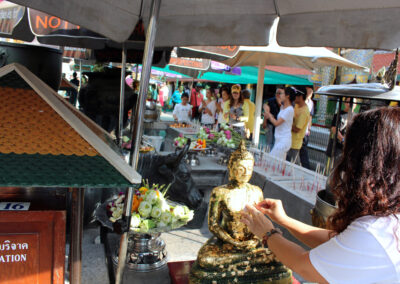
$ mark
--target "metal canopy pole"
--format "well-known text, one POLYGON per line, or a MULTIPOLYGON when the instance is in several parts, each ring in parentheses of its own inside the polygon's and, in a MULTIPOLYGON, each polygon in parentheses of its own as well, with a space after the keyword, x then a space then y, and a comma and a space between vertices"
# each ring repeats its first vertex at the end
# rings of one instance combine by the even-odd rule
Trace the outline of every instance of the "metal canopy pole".
POLYGON ((255 146, 257 146, 259 142, 260 127, 261 121, 262 100, 263 98, 264 79, 265 71, 265 61, 266 60, 262 59, 259 62, 258 73, 258 77, 256 95, 256 102, 254 118, 253 142, 255 146))
POLYGON ((339 100, 339 106, 338 111, 336 117, 335 126, 336 124, 336 130, 334 136, 334 140, 332 146, 331 158, 331 162, 329 166, 329 173, 330 173, 334 165, 335 161, 335 157, 337 145, 337 140, 339 128, 340 115, 342 106, 342 97, 340 97, 339 100))
MULTIPOLYGON (((146 34, 146 39, 144 52, 140 85, 138 101, 135 113, 135 121, 134 130, 132 134, 132 150, 130 157, 130 163, 135 170, 137 166, 139 150, 143 128, 143 121, 145 105, 150 76, 154 50, 155 38, 157 29, 157 25, 161 3, 161 0, 152 0, 149 25, 146 34)), ((126 262, 128 238, 128 233, 124 232, 121 237, 116 278, 116 283, 118 284, 122 283, 122 278, 124 269, 126 262)), ((126 220, 130 220, 132 202, 134 190, 131 186, 127 192, 127 198, 125 198, 124 213, 126 220)))
POLYGON ((125 100, 125 87, 126 67, 126 55, 127 51, 125 43, 123 43, 122 48, 122 57, 121 78, 120 92, 119 113, 119 120, 117 132, 117 136, 116 134, 118 144, 121 148, 122 145, 123 127, 124 102, 125 100))

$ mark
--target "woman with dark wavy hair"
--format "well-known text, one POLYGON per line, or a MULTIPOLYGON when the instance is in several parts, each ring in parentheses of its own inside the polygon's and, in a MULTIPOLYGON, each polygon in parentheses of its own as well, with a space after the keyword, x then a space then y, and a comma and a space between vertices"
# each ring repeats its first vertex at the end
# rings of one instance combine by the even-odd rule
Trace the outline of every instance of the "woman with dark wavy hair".
POLYGON ((280 200, 267 199, 256 205, 248 205, 242 215, 242 220, 254 234, 263 239, 263 243, 267 245, 280 261, 309 281, 325 283, 400 283, 400 108, 379 108, 355 116, 346 134, 342 158, 334 170, 332 181, 333 191, 337 199, 338 211, 328 219, 330 229, 322 229, 307 225, 286 215, 280 200), (278 224, 288 229, 291 234, 312 249, 308 251, 284 238, 265 215, 278 224))

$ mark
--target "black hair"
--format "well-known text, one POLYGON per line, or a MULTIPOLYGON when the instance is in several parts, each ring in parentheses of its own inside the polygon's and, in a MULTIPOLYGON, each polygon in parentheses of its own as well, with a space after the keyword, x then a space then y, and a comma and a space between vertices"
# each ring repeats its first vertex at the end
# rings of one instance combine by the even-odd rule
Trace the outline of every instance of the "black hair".
POLYGON ((248 89, 244 89, 243 91, 242 89, 242 95, 245 99, 249 99, 251 95, 250 91, 248 89))
POLYGON ((306 100, 307 95, 307 91, 305 86, 297 86, 295 87, 296 91, 296 96, 302 96, 304 101, 305 100, 306 100))
POLYGON ((72 76, 73 74, 73 78, 76 78, 77 77, 77 73, 75 72, 73 72, 72 76))
POLYGON ((181 99, 185 97, 188 98, 189 98, 189 95, 188 94, 184 92, 181 96, 181 99))
POLYGON ((278 85, 277 84, 276 89, 281 89, 285 90, 285 86, 283 85, 278 85))
POLYGON ((220 91, 221 95, 222 93, 222 91, 226 91, 227 94, 230 95, 230 87, 229 89, 226 85, 222 87, 220 91))
POLYGON ((296 95, 296 89, 293 87, 287 87, 283 90, 285 90, 285 96, 289 96, 289 99, 291 103, 293 103, 295 99, 296 95))

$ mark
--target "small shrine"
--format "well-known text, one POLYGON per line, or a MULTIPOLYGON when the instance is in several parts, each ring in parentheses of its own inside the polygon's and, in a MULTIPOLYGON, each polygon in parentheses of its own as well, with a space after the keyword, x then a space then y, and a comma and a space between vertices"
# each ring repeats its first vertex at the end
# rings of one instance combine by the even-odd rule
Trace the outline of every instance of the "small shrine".
POLYGON ((141 176, 125 162, 120 151, 108 134, 70 104, 25 67, 18 64, 10 64, 0 69, 0 197, 3 203, 9 202, 10 206, 17 206, 18 211, 0 211, 0 244, 6 243, 17 249, 1 252, 13 256, 7 258, 21 261, 10 261, 0 266, 0 283, 14 277, 25 283, 35 283, 40 277, 41 283, 64 283, 64 277, 66 221, 66 210, 68 206, 71 212, 70 225, 69 273, 71 283, 79 283, 81 270, 81 249, 84 188, 97 188, 128 187, 141 182, 141 176), (50 193, 62 189, 63 193, 54 195, 50 193), (70 201, 66 197, 67 188, 71 193, 70 201), (42 194, 41 198, 35 198, 37 194, 42 194), (21 211, 25 205, 27 211, 21 211))

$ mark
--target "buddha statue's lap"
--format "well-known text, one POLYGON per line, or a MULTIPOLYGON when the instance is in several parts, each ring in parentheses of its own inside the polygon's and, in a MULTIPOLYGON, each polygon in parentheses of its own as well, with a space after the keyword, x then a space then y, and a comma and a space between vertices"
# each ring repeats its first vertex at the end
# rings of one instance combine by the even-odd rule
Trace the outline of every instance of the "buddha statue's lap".
POLYGON ((205 243, 199 251, 197 260, 193 266, 191 272, 190 283, 197 283, 291 283, 291 272, 277 260, 267 248, 263 248, 260 240, 255 237, 241 221, 241 212, 247 204, 254 204, 263 200, 263 194, 261 189, 248 183, 252 175, 254 160, 252 156, 245 148, 242 142, 238 149, 232 154, 228 164, 229 176, 229 184, 214 188, 211 194, 209 206, 208 228, 214 236, 205 243))

